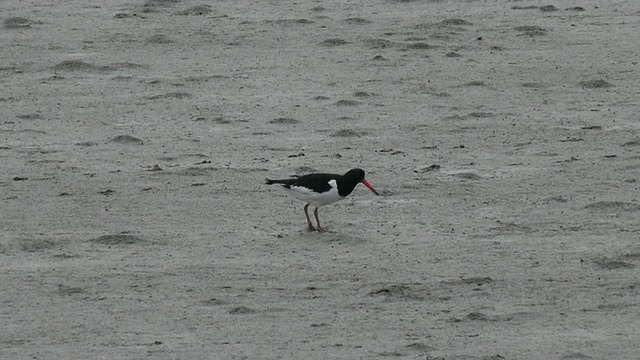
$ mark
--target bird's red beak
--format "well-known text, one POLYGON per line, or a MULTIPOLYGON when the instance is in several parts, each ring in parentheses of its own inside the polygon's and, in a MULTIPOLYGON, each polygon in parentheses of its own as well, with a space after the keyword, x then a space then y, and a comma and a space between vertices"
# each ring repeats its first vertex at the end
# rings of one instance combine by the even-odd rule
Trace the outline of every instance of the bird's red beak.
POLYGON ((378 193, 366 179, 363 179, 361 182, 368 188, 376 195, 380 195, 378 193))

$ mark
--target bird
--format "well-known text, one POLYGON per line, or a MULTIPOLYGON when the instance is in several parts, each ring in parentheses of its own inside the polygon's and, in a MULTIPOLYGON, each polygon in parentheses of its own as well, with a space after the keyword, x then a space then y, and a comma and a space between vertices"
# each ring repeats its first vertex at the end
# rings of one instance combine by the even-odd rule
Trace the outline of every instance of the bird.
POLYGON ((304 210, 307 222, 307 227, 308 231, 313 231, 324 232, 325 230, 321 225, 318 216, 318 208, 341 200, 348 196, 355 188, 361 182, 376 195, 380 195, 365 178, 365 173, 363 169, 355 168, 350 170, 343 175, 326 173, 313 173, 300 176, 294 176, 290 178, 274 180, 266 178, 266 185, 277 184, 282 185, 284 189, 296 198, 305 202, 304 210), (311 205, 315 206, 314 213, 317 225, 317 228, 313 226, 309 216, 308 209, 311 205))

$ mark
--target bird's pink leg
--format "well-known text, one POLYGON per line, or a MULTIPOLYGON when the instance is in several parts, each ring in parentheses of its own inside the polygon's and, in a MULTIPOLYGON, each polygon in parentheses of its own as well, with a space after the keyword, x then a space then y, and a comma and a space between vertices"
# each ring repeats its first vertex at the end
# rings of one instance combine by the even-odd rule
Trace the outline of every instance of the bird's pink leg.
POLYGON ((316 207, 314 211, 314 213, 316 220, 317 224, 317 228, 318 232, 324 232, 324 229, 321 227, 318 216, 318 207, 316 207))
MULTIPOLYGON (((313 226, 310 219, 308 212, 308 208, 310 205, 311 204, 306 204, 304 207, 304 209, 306 217, 308 227, 308 231, 314 231, 316 230, 313 226)), ((317 211, 317 208, 316 209, 317 211)))

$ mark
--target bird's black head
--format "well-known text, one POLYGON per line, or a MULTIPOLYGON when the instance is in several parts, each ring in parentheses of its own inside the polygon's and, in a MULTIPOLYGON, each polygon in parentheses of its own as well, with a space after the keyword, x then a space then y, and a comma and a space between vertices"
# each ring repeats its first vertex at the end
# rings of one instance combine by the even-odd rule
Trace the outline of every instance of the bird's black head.
POLYGON ((364 170, 357 168, 356 168, 349 170, 344 176, 347 178, 352 179, 356 182, 359 182, 365 179, 365 174, 364 170))
POLYGON ((347 190, 345 186, 345 191, 347 195, 352 192, 355 187, 358 183, 362 183, 374 193, 374 194, 379 195, 378 193, 365 178, 365 173, 363 169, 355 168, 348 171, 344 176, 351 185, 347 190))

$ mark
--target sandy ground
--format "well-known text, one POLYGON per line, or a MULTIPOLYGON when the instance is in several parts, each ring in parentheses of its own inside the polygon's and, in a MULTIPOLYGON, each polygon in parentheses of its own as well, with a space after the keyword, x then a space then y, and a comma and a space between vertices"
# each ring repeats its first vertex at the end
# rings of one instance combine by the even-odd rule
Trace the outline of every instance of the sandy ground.
POLYGON ((361 359, 384 358, 437 359, 636 359, 640 351, 640 235, 638 189, 640 170, 640 42, 640 8, 635 1, 391 1, 205 1, 170 0, 29 2, 2 0, 0 39, 0 359, 361 359), (363 167, 379 198, 360 185, 348 199, 319 211, 329 233, 306 233, 302 204, 263 180, 314 171, 342 173, 353 167, 363 167))

